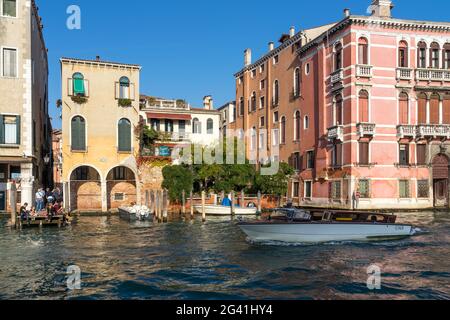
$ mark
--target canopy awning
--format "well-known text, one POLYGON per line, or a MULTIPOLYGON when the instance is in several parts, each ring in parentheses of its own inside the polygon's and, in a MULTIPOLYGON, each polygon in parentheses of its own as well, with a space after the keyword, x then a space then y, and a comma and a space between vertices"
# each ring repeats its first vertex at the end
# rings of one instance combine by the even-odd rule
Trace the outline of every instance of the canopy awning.
POLYGON ((187 114, 178 114, 160 113, 147 113, 147 118, 150 119, 161 119, 180 120, 190 120, 192 119, 191 115, 187 114))

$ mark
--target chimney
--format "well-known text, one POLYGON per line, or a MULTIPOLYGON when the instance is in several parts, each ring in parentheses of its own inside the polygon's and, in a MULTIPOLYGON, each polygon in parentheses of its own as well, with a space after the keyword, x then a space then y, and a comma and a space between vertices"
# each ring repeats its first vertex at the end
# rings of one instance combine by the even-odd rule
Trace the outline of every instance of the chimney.
POLYGON ((246 49, 244 52, 244 66, 249 66, 252 62, 252 54, 251 49, 246 49))
POLYGON ((206 110, 212 110, 214 109, 213 100, 212 96, 208 95, 209 96, 205 96, 203 100, 204 108, 206 110))
POLYGON ((371 10, 371 15, 376 17, 383 18, 391 18, 392 16, 392 10, 394 6, 391 0, 372 0, 372 3, 370 8, 371 10))
POLYGON ((268 46, 269 44, 269 52, 274 50, 274 42, 269 42, 268 46))
POLYGON ((345 10, 344 8, 344 17, 349 17, 350 15, 350 9, 346 8, 345 10))
POLYGON ((100 61, 100 56, 98 54, 96 57, 96 61, 100 61))
POLYGON ((291 38, 295 36, 295 28, 293 25, 290 29, 290 36, 291 38))

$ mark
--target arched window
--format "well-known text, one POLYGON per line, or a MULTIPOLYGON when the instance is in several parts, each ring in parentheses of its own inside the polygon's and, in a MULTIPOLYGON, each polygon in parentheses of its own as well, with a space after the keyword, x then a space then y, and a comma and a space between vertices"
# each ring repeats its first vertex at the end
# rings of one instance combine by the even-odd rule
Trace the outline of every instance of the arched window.
POLYGON ((361 90, 359 94, 359 122, 362 123, 368 123, 369 121, 369 95, 367 91, 365 90, 361 90))
POLYGON ((446 69, 450 69, 450 43, 446 43, 444 46, 443 53, 443 68, 446 69))
POLYGON ((71 149, 74 151, 85 151, 86 149, 86 123, 84 118, 80 116, 77 116, 72 119, 71 124, 71 149))
POLYGON ((256 92, 252 92, 251 99, 250 108, 250 112, 252 112, 256 111, 256 92))
POLYGON ((399 124, 404 125, 410 124, 409 123, 409 99, 408 94, 407 94, 403 92, 399 94, 399 124))
POLYGON ((274 81, 273 92, 273 104, 274 106, 278 106, 279 104, 279 81, 277 80, 274 81))
POLYGON ((280 125, 281 137, 281 144, 285 144, 286 142, 286 119, 284 115, 281 119, 280 125))
POLYGON ((335 71, 339 70, 343 67, 342 58, 342 45, 343 44, 339 43, 335 45, 334 62, 335 71))
POLYGON ((439 124, 439 110, 440 98, 438 94, 432 94, 430 98, 430 124, 439 124))
POLYGON ((199 134, 203 133, 201 131, 201 121, 200 123, 199 119, 195 118, 193 120, 193 126, 192 124, 193 130, 193 134, 199 134))
POLYGON ((245 111, 244 98, 245 97, 241 97, 240 100, 239 108, 240 116, 243 116, 245 111))
POLYGON ((418 55, 417 53, 418 61, 417 63, 419 68, 426 68, 427 66, 426 58, 427 56, 427 46, 425 42, 421 41, 422 42, 419 42, 417 46, 418 50, 418 55))
POLYGON ((426 124, 427 122, 427 98, 426 94, 422 93, 418 95, 418 124, 426 124))
POLYGON ((294 140, 299 142, 301 133, 300 134, 301 128, 301 116, 300 111, 296 111, 294 117, 294 140))
POLYGON ((130 84, 130 80, 126 77, 121 77, 119 81, 120 90, 119 94, 119 98, 122 99, 129 99, 130 84))
POLYGON ((368 40, 365 38, 363 37, 359 39, 358 44, 358 63, 363 65, 367 65, 369 64, 369 60, 368 53, 369 55, 368 46, 368 40))
POLYGON ((294 72, 294 96, 297 97, 300 95, 300 68, 296 68, 294 72))
POLYGON ((214 132, 214 123, 212 119, 208 119, 207 122, 207 134, 213 134, 214 132))
POLYGON ((76 96, 86 96, 86 91, 84 78, 83 74, 79 73, 75 73, 72 77, 73 81, 73 95, 76 96))
POLYGON ((440 47, 438 43, 434 42, 433 42, 430 47, 430 66, 437 69, 440 68, 440 47))
POLYGON ((343 114, 342 116, 343 110, 343 100, 341 95, 340 94, 335 97, 334 120, 334 125, 342 125, 343 123, 343 114))
POLYGON ((305 131, 307 129, 309 129, 309 116, 305 116, 304 119, 304 127, 305 131))
POLYGON ((407 43, 408 42, 402 41, 399 43, 398 60, 399 58, 398 66, 402 68, 407 68, 409 65, 408 45, 407 43))
POLYGON ((257 140, 257 134, 256 129, 254 126, 251 130, 250 149, 253 150, 251 151, 256 150, 257 140))
POLYGON ((443 101, 443 124, 449 125, 450 123, 450 95, 445 95, 443 101))
POLYGON ((131 152, 132 148, 131 129, 131 122, 127 119, 124 118, 119 121, 118 126, 118 148, 119 152, 131 152))

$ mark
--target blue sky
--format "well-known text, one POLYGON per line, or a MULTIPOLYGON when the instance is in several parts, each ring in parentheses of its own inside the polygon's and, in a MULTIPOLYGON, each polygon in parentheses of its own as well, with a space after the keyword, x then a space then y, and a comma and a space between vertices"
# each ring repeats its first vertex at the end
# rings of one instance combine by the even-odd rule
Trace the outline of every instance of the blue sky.
MULTIPOLYGON (((313 1, 291 0, 266 1, 260 0, 197 0, 193 1, 171 0, 160 1, 138 0, 119 1, 115 0, 36 0, 43 20, 46 43, 49 50, 50 80, 49 94, 51 115, 55 129, 60 127, 59 112, 55 107, 55 101, 60 98, 60 73, 59 58, 63 56, 92 59, 99 55, 105 60, 143 65, 141 80, 141 93, 169 98, 184 98, 194 106, 201 106, 203 96, 212 94, 217 107, 235 98, 235 90, 233 74, 243 66, 243 52, 245 48, 252 48, 254 60, 266 52, 268 41, 277 41, 282 33, 288 33, 291 24, 298 30, 342 20, 344 8, 350 8, 353 14, 365 14, 371 0, 323 0, 313 1), (81 30, 66 29, 67 7, 74 4, 81 8, 81 30)), ((399 18, 439 21, 449 21, 450 1, 428 0, 424 6, 421 0, 395 0, 394 17, 399 18)))

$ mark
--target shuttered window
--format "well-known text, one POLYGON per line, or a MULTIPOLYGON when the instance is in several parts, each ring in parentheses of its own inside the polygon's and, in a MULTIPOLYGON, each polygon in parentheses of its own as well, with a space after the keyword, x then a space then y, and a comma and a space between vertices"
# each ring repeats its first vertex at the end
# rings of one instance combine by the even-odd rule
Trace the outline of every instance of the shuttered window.
POLYGON ((443 101, 443 124, 450 124, 450 96, 446 96, 443 101))
POLYGON ((130 80, 126 77, 122 77, 121 79, 120 77, 119 84, 120 88, 119 97, 121 99, 129 99, 130 97, 130 80))
POLYGON ((85 96, 86 94, 84 76, 80 73, 75 73, 73 76, 73 94, 76 96, 85 96))
POLYGON ((214 121, 212 119, 208 119, 207 122, 207 134, 211 135, 212 134, 214 133, 214 121))
POLYGON ((363 90, 362 90, 359 95, 359 122, 364 123, 368 123, 369 121, 369 96, 367 91, 363 90))
POLYGON ((17 15, 17 0, 1 0, 2 2, 2 10, 1 15, 9 17, 16 17, 17 15))
POLYGON ((417 185, 417 197, 420 198, 429 198, 429 193, 430 187, 429 180, 418 180, 417 185))
POLYGON ((400 165, 406 166, 404 165, 409 165, 409 145, 405 144, 400 144, 399 149, 399 161, 400 165))
POLYGON ((370 197, 370 181, 366 179, 361 179, 363 180, 359 180, 358 187, 358 191, 360 194, 360 198, 365 199, 371 198, 370 197))
POLYGON ((13 145, 19 145, 21 140, 21 130, 20 132, 21 124, 21 120, 20 116, 12 116, 0 115, 0 144, 13 145))
POLYGON ((426 95, 422 94, 418 97, 418 124, 426 124, 427 122, 427 113, 426 109, 427 105, 427 99, 426 95))
POLYGON ((408 124, 408 116, 409 110, 408 106, 409 106, 408 100, 408 96, 406 93, 402 93, 399 97, 399 124, 404 125, 408 124))
POLYGON ((71 128, 71 147, 73 151, 86 151, 86 126, 85 119, 81 117, 77 116, 79 117, 75 117, 72 119, 71 128))
POLYGON ((120 152, 131 152, 132 147, 131 146, 131 124, 129 120, 127 119, 122 119, 119 121, 118 128, 118 144, 119 144, 118 148, 120 152))
POLYGON ((425 165, 426 163, 426 144, 418 144, 416 145, 417 157, 417 164, 420 165, 425 165))
POLYGON ((366 65, 368 64, 368 43, 367 39, 363 38, 361 38, 359 39, 358 50, 359 64, 366 65))
POLYGON ((409 180, 400 180, 399 183, 399 197, 404 199, 405 198, 410 198, 410 189, 409 184, 410 186, 409 180))
POLYGON ((367 142, 360 142, 359 145, 359 163, 362 165, 369 165, 369 143, 367 142))
POLYGON ((341 94, 336 97, 336 104, 335 117, 335 121, 334 125, 341 125, 343 124, 342 113, 343 110, 342 109, 343 103, 341 94))
POLYGON ((332 166, 336 167, 340 167, 342 164, 342 144, 340 143, 334 145, 332 151, 332 166))
POLYGON ((4 48, 2 54, 3 60, 2 72, 4 77, 13 77, 13 78, 17 77, 17 51, 16 49, 4 48))
POLYGON ((312 182, 310 181, 305 181, 304 186, 304 192, 305 198, 310 199, 312 198, 312 182))
POLYGON ((439 124, 439 96, 437 95, 432 95, 430 99, 430 124, 439 124))

